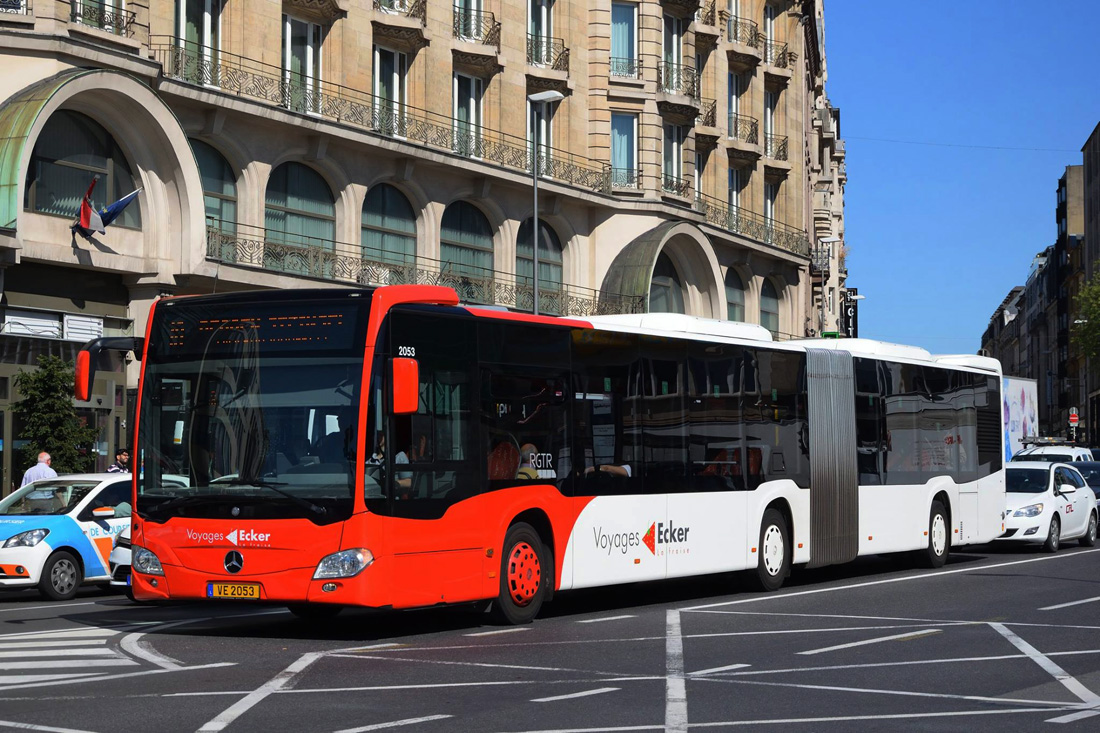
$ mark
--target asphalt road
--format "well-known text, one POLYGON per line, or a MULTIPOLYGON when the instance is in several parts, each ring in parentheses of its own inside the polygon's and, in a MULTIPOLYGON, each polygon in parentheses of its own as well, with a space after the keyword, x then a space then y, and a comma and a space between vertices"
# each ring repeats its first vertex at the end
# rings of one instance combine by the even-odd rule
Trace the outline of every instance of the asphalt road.
POLYGON ((866 558, 842 567, 798 572, 781 592, 766 595, 748 592, 738 576, 721 576, 561 595, 532 626, 500 628, 469 609, 455 608, 399 613, 346 612, 333 621, 302 622, 281 608, 236 604, 139 605, 93 588, 67 603, 49 603, 30 592, 0 592, 0 727, 45 731, 400 731, 670 731, 746 729, 773 730, 1096 731, 1100 719, 1100 549, 1067 548, 1056 555, 997 546, 956 553, 942 571, 915 569, 894 558, 866 558))

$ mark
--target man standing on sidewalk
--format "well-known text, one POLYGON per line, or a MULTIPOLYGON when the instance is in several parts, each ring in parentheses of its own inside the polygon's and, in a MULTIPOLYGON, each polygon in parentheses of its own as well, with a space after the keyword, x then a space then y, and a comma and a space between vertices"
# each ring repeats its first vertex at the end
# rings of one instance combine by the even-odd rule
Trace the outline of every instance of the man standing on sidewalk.
POLYGON ((111 473, 118 472, 129 472, 129 455, 128 450, 124 448, 120 448, 116 453, 116 461, 108 467, 107 472, 111 473))
POLYGON ((43 451, 39 453, 37 464, 28 469, 25 473, 22 480, 21 487, 26 485, 34 481, 57 477, 57 473, 50 467, 51 459, 49 454, 43 451))

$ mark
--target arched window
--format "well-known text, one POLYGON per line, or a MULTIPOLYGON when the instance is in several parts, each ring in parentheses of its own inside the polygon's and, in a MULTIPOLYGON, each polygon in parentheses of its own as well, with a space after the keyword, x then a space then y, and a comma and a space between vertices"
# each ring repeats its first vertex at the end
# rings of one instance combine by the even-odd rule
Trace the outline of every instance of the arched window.
POLYGON ((741 322, 745 321, 745 290, 742 278, 735 269, 731 267, 727 271, 725 279, 725 285, 727 300, 727 320, 741 322))
POLYGON ((777 289, 770 279, 765 278, 761 286, 760 307, 760 324, 771 331, 773 335, 777 335, 779 330, 779 298, 777 289))
POLYGON ((362 211, 361 234, 362 255, 365 260, 397 265, 414 264, 416 257, 416 224, 414 211, 407 198, 396 188, 387 184, 380 184, 370 189, 366 197, 362 211))
POLYGON ((216 149, 204 142, 192 139, 190 141, 198 166, 203 188, 207 226, 226 234, 234 234, 236 230, 237 210, 236 178, 231 167, 222 155, 216 149))
MULTIPOLYGON (((100 176, 93 193, 91 202, 99 210, 135 190, 137 186, 131 169, 118 145, 106 129, 86 115, 70 110, 58 110, 45 124, 36 142, 26 176, 25 195, 25 208, 32 211, 76 218, 82 200, 94 176, 100 176)), ((141 228, 140 201, 134 201, 114 221, 113 226, 141 228)))
MULTIPOLYGON (((561 314, 560 298, 562 289, 563 259, 560 241, 554 229, 540 219, 539 226, 538 252, 539 268, 539 313, 561 314)), ((523 291, 517 298, 517 307, 523 310, 533 310, 533 254, 531 242, 532 218, 523 222, 518 232, 516 248, 516 271, 517 283, 523 291)))
POLYGON ((679 275, 671 259, 663 251, 657 258, 652 275, 649 302, 649 312, 660 312, 685 313, 683 289, 679 275))
POLYGON ((331 250, 334 246, 335 214, 334 198, 327 184, 319 174, 305 165, 295 162, 288 162, 277 167, 271 174, 266 191, 265 226, 268 240, 298 246, 314 246, 331 250))
POLYGON ((440 256, 444 273, 454 273, 487 278, 491 276, 493 261, 492 227, 486 217, 476 206, 464 201, 457 201, 448 206, 442 218, 440 256))

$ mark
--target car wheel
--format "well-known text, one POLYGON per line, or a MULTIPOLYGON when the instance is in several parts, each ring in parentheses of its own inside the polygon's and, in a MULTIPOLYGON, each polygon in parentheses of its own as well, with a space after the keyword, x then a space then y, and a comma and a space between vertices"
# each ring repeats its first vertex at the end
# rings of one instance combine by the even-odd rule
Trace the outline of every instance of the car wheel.
POLYGON ((1090 515, 1089 523, 1085 535, 1079 539, 1079 543, 1081 546, 1088 547, 1092 547, 1096 544, 1097 536, 1097 525, 1098 521, 1097 514, 1094 510, 1090 515))
POLYGON ((770 508, 763 514, 758 547, 758 564, 755 575, 755 583, 760 590, 767 592, 779 590, 790 571, 790 554, 789 531, 783 515, 776 509, 770 508))
POLYGON ((493 605, 493 614, 499 622, 512 625, 527 624, 536 617, 545 599, 547 584, 552 582, 548 564, 544 560, 546 555, 540 537, 533 527, 525 523, 516 523, 507 531, 503 545, 503 554, 501 559, 500 586, 498 597, 493 605))
POLYGON ((1048 537, 1043 546, 1043 551, 1051 553, 1056 553, 1060 546, 1060 519, 1056 514, 1051 521, 1049 529, 1048 537))
POLYGON ((288 604, 287 608, 291 613, 299 618, 307 620, 322 620, 334 618, 343 610, 342 606, 332 604, 314 603, 297 603, 293 604, 288 604))
POLYGON ((74 597, 83 579, 81 568, 75 557, 71 553, 62 550, 54 553, 47 560, 43 567, 42 575, 38 585, 40 592, 49 599, 56 600, 67 600, 74 597))
POLYGON ((926 548, 919 552, 919 559, 924 566, 934 569, 942 567, 946 562, 950 552, 950 533, 946 510, 941 502, 937 500, 932 502, 929 516, 928 535, 928 543, 926 548))

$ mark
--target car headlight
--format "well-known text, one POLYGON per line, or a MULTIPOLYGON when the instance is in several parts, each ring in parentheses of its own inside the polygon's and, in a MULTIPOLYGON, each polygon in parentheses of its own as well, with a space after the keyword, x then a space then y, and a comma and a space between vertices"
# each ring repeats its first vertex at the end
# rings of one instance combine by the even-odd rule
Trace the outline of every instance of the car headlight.
POLYGON ((370 550, 364 549, 350 549, 325 556, 319 563, 313 577, 315 579, 348 578, 354 576, 373 563, 374 558, 370 550))
POLYGON ((1045 506, 1041 503, 1023 507, 1018 509, 1014 512, 1013 516, 1018 517, 1032 517, 1040 515, 1043 511, 1044 507, 1045 506))
POLYGON ((142 547, 133 547, 132 564, 133 569, 142 574, 151 575, 163 576, 164 572, 161 563, 154 553, 142 547))
POLYGON ((40 543, 50 532, 47 528, 39 528, 17 534, 7 539, 3 545, 4 548, 27 547, 33 547, 40 543))

